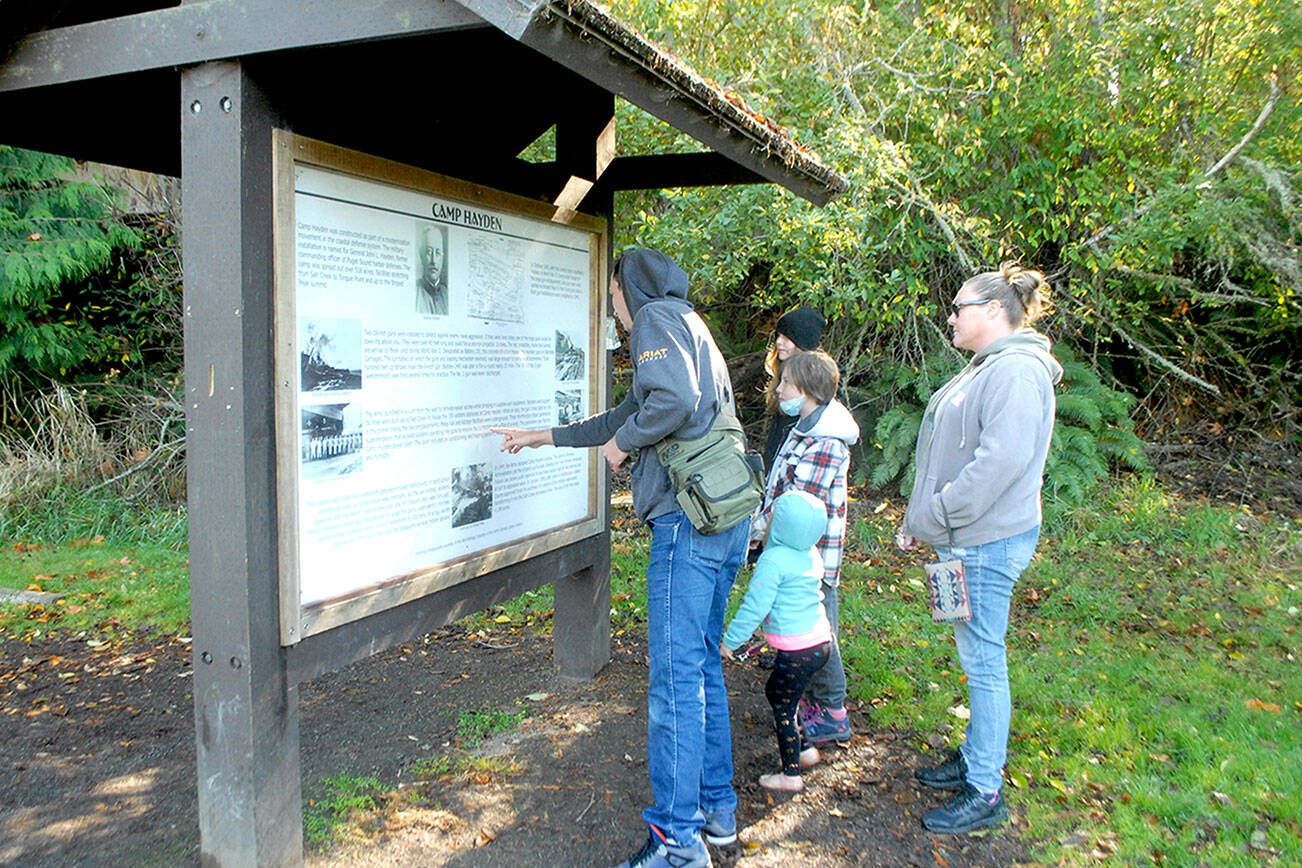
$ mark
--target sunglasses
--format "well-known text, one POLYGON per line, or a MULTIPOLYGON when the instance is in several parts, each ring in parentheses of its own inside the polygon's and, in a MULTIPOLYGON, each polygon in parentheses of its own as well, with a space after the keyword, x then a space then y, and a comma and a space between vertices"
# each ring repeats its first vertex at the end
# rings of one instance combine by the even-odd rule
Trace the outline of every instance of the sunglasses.
POLYGON ((969 301, 952 303, 950 307, 951 313, 956 317, 960 315, 962 308, 970 306, 983 305, 993 301, 998 301, 994 297, 969 301))

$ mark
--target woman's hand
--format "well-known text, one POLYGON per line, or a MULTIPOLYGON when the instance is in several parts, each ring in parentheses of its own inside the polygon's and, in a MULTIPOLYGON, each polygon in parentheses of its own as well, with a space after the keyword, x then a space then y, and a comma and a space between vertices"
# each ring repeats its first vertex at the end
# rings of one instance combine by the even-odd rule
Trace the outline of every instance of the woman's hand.
POLYGON ((909 552, 918 550, 922 545, 921 541, 914 537, 906 534, 901 530, 895 534, 895 543, 900 550, 909 552))
POLYGON ((554 445, 551 430, 547 429, 536 430, 489 427, 491 432, 503 435, 500 451, 516 454, 523 448, 536 448, 543 445, 554 445))
POLYGON ((726 659, 730 660, 734 660, 734 654, 732 650, 725 645, 721 644, 720 649, 721 656, 726 659))

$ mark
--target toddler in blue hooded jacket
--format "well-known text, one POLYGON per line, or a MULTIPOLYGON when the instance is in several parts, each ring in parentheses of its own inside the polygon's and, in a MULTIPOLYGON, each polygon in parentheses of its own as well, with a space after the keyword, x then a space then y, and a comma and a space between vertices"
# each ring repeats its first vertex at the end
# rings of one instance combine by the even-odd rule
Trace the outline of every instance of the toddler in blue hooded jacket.
POLYGON ((817 750, 812 747, 802 748, 796 717, 798 702, 810 677, 827 661, 832 634, 822 603, 821 583, 825 569, 816 545, 828 527, 826 505, 818 499, 804 491, 789 491, 774 501, 767 545, 758 560, 744 599, 724 634, 721 649, 726 658, 762 624, 766 641, 778 654, 765 690, 774 714, 775 729, 782 762, 782 772, 760 776, 759 785, 769 789, 795 791, 803 789, 801 768, 818 762, 817 750))

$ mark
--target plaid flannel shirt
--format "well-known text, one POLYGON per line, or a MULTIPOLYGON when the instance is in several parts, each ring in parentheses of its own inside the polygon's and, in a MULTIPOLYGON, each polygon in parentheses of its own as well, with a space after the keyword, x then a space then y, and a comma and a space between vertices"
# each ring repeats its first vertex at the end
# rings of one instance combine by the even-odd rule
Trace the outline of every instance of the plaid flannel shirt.
POLYGON ((771 518, 772 505, 783 493, 793 490, 806 491, 827 505, 828 529, 817 545, 824 564, 824 584, 839 586, 839 571, 844 547, 847 507, 847 482, 849 451, 845 442, 835 437, 822 435, 809 436, 793 430, 777 453, 775 465, 782 468, 766 498, 761 511, 762 519, 766 526, 771 518))

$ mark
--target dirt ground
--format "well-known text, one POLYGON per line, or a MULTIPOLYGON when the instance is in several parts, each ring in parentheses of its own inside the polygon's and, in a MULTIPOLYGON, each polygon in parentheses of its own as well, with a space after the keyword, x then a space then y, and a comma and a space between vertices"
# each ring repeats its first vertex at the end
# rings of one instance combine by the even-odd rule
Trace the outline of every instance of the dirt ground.
MULTIPOLYGON (((368 829, 328 846, 308 845, 308 866, 607 866, 623 860, 642 843, 641 809, 650 797, 645 755, 645 649, 640 638, 616 637, 612 661, 593 682, 569 683, 554 675, 549 638, 512 635, 477 637, 452 628, 309 682, 301 690, 301 754, 305 800, 323 796, 323 777, 344 774, 398 783, 400 794, 368 829), (528 714, 519 728, 486 741, 478 751, 497 755, 503 771, 420 781, 411 773, 419 761, 455 752, 457 716, 465 710, 515 708, 518 701, 528 714)), ((199 863, 189 644, 163 635, 122 645, 8 641, 0 650, 0 864, 27 866, 185 866, 199 863)), ((935 837, 920 829, 919 817, 940 798, 913 783, 910 771, 921 762, 910 734, 875 728, 863 710, 851 708, 857 736, 807 775, 804 794, 775 798, 754 784, 758 774, 776 769, 776 749, 762 687, 766 671, 751 661, 728 666, 739 796, 739 844, 712 851, 717 866, 854 865, 999 866, 1027 858, 1017 808, 1003 830, 978 837, 935 837)))

